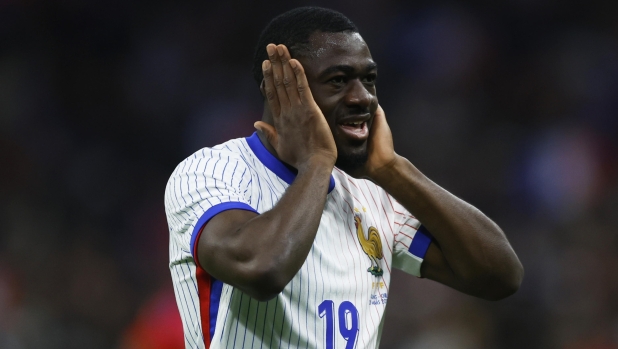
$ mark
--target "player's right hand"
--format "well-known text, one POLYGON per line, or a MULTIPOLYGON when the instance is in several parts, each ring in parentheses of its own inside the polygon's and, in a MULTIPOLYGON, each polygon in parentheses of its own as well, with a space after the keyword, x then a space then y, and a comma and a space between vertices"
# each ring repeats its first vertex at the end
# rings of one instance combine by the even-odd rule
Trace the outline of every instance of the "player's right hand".
POLYGON ((264 92, 273 116, 274 126, 262 121, 255 122, 254 126, 265 134, 270 144, 274 147, 279 159, 296 168, 300 171, 314 163, 323 164, 333 167, 337 157, 336 146, 330 129, 324 116, 314 100, 306 77, 304 69, 298 60, 292 59, 286 46, 270 44, 266 47, 269 60, 265 60, 262 65, 264 80, 264 92))

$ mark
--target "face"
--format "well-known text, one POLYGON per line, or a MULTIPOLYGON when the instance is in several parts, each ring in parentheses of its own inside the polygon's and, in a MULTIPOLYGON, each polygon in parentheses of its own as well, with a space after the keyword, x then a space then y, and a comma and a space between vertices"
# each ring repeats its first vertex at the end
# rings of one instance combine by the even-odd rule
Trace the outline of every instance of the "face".
POLYGON ((367 142, 374 115, 378 106, 375 83, 377 76, 377 67, 364 40, 358 33, 329 33, 315 32, 310 38, 312 55, 296 57, 304 67, 313 97, 323 113, 331 129, 338 151, 337 167, 350 171, 363 165, 367 158, 367 142))

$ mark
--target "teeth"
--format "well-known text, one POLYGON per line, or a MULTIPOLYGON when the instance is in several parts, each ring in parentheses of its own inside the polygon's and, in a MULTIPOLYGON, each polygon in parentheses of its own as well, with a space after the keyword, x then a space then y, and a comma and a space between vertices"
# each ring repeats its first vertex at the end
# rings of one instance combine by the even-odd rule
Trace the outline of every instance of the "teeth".
POLYGON ((357 122, 345 123, 348 125, 352 125, 357 126, 363 124, 363 122, 361 121, 357 122))

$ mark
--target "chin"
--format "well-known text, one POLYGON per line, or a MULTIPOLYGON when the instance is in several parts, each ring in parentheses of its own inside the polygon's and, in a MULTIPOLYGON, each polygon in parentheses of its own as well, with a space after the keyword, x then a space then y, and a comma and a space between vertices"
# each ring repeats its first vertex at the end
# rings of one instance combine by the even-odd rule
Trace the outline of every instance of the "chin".
POLYGON ((339 152, 337 160, 335 166, 347 173, 350 174, 363 167, 368 159, 368 153, 364 150, 360 152, 339 152))

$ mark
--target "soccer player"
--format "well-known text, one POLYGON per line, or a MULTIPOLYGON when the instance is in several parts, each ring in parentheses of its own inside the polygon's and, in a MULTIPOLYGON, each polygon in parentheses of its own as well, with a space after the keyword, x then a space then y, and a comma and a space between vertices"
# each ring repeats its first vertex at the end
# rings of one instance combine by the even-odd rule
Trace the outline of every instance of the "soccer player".
POLYGON ((262 121, 255 122, 256 134, 199 150, 178 165, 168 183, 164 199, 170 231, 170 266, 178 306, 182 317, 186 348, 373 348, 378 347, 393 268, 436 281, 473 296, 497 301, 518 290, 524 270, 501 229, 480 211, 446 191, 423 175, 411 162, 396 153, 385 113, 379 105, 376 93, 377 66, 355 25, 341 13, 326 9, 306 7, 292 10, 273 19, 260 36, 253 71, 265 101, 262 121))

